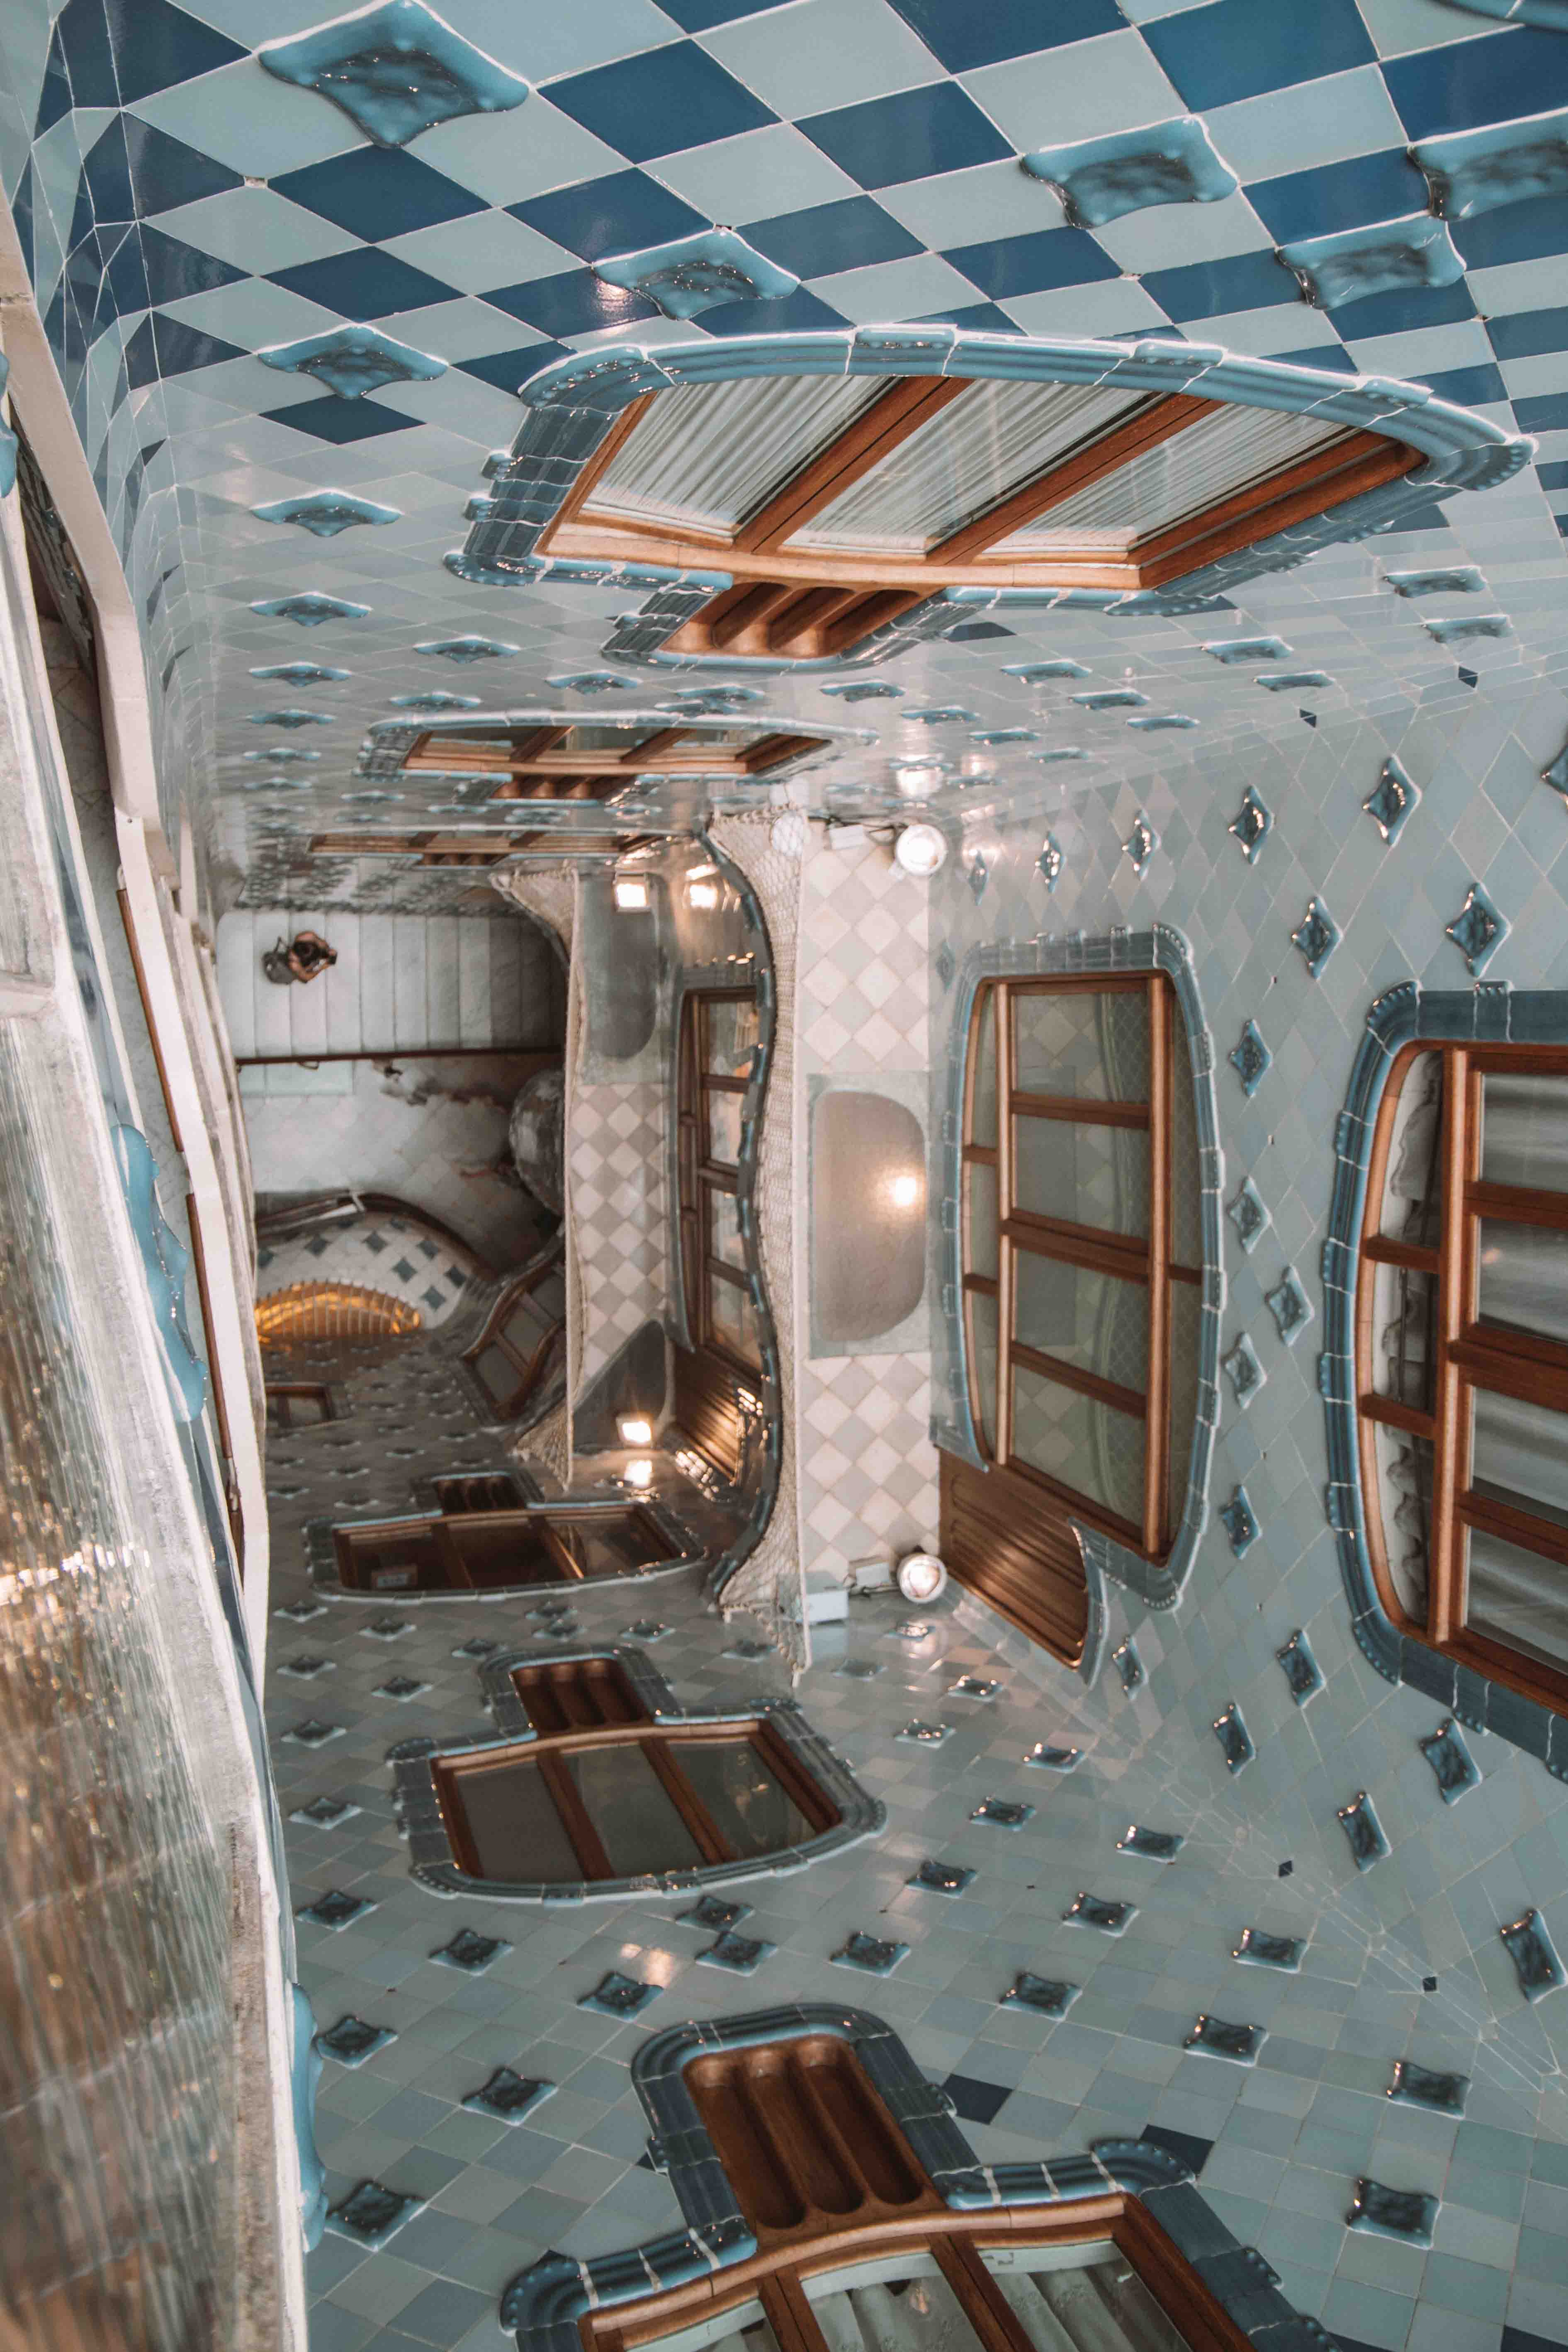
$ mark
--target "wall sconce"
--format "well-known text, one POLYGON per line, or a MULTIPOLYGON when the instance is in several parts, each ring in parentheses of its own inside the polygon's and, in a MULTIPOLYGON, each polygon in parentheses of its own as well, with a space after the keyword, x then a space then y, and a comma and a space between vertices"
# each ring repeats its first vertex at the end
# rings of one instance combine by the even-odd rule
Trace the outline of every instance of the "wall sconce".
POLYGON ((649 907, 649 889, 647 878, 632 876, 617 876, 613 886, 615 904, 618 911, 644 911, 649 907))
POLYGON ((625 1485, 637 1489, 647 1489, 651 1486, 653 1468, 652 1461, 645 1456, 630 1459, 625 1466, 622 1475, 625 1485))
POLYGON ((922 1188, 921 1175, 911 1172, 894 1174, 889 1181, 888 1192, 890 1203, 895 1209, 907 1211, 914 1208, 919 1202, 922 1188))
POLYGON ((896 1571, 898 1588, 905 1600, 918 1605, 925 1605, 939 1598, 947 1585, 948 1574, 944 1562, 937 1555, 922 1552, 911 1552, 899 1562, 896 1571))
POLYGON ((623 1416, 618 1419, 617 1428, 623 1444, 629 1447, 648 1446, 653 1441, 653 1428, 650 1420, 640 1416, 623 1416))
POLYGON ((718 907, 720 897, 717 883, 697 880, 689 880, 687 893, 689 905, 694 909, 711 910, 718 907))

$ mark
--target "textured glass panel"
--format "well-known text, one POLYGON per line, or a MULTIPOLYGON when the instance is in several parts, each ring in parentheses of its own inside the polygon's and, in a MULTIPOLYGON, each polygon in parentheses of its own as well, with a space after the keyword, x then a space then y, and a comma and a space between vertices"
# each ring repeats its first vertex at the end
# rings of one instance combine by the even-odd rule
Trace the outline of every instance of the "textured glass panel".
POLYGON ((1147 395, 1082 386, 981 382, 930 419, 787 541, 789 549, 921 555, 1030 479, 1147 403, 1147 395))
POLYGON ((1477 1492, 1568 1527, 1568 1416, 1491 1391, 1473 1390, 1471 1486, 1477 1492))
POLYGON ((597 482, 584 513, 719 531, 734 530, 887 388, 876 378, 803 377, 747 378, 718 384, 679 387, 660 394, 597 482))
POLYGON ((1533 1190, 1568 1191, 1568 1076, 1489 1074, 1483 1076, 1480 1176, 1484 1182, 1509 1184, 1533 1190))
POLYGON ((1568 1345, 1568 1233, 1484 1218, 1480 1223, 1479 1259, 1479 1314, 1483 1324, 1501 1329, 1531 1332, 1568 1345))
POLYGON ((1375 1393, 1426 1412, 1433 1409, 1435 1317, 1437 1293, 1435 1276, 1390 1265, 1374 1265, 1371 1383, 1375 1393))
POLYGON ((482 1350, 474 1361, 473 1369, 495 1404, 500 1407, 508 1403, 521 1385, 522 1376, 512 1358, 493 1343, 482 1350))
POLYGON ((515 1883, 569 1884, 583 1880, 584 1870, 535 1762, 511 1759, 491 1767, 454 1774, 450 1784, 471 1841, 481 1878, 515 1883))
POLYGON ((573 1517, 552 1515, 551 1526, 572 1559, 589 1577, 618 1575, 670 1556, 668 1545, 635 1512, 601 1512, 573 1517))
POLYGON ((801 1843, 816 1832, 789 1796, 753 1742, 744 1739, 680 1741, 673 1744, 681 1769, 721 1835, 740 1858, 760 1855, 801 1843))
POLYGON ((588 1811, 616 1877, 692 1867, 702 1863, 702 1854, 672 1800, 640 1746, 616 1745, 584 1751, 562 1759, 588 1811))
POLYGON ((1170 1529, 1173 1535, 1186 1507, 1193 1436, 1196 1419, 1200 1375, 1199 1345, 1201 1320, 1201 1290, 1196 1285, 1173 1281, 1169 1286, 1170 1346, 1167 1507, 1170 1529))
POLYGON ((761 1369, 761 1349, 753 1306, 747 1292, 720 1276, 710 1275, 707 1279, 709 1320, 711 1339, 731 1356, 757 1370, 761 1369))
POLYGON ((1014 1204, 1016 1210, 1141 1238, 1147 1238, 1150 1192, 1150 1147, 1147 1130, 1022 1116, 1015 1119, 1014 1204))
POLYGON ((1489 1534, 1468 1529, 1468 1576, 1466 1622, 1471 1630, 1558 1667, 1568 1665, 1568 1566, 1489 1534))
POLYGON ((1380 1227, 1383 1235, 1415 1245, 1436 1247, 1440 1230, 1442 1191, 1440 1160, 1443 1087, 1443 1057, 1437 1052, 1417 1055, 1406 1071, 1396 1103, 1390 1142, 1380 1227))
POLYGON ((1022 1368, 1014 1372, 1013 1456, 1104 1507, 1141 1526, 1142 1517, 1143 1423, 1118 1411, 1022 1368))
POLYGON ((754 1000, 721 999, 709 1003, 704 1008, 707 1050, 706 1069, 710 1075, 741 1077, 750 1076, 752 1054, 760 1038, 759 1013, 754 1000))
POLYGON ((733 1167, 738 1165, 741 1147, 743 1095, 725 1090, 708 1089, 704 1096, 708 1117, 708 1158, 711 1163, 733 1167))
POLYGON ((1014 1255, 1015 1335, 1017 1341, 1141 1392, 1146 1387, 1148 1362, 1148 1296, 1143 1286, 1019 1249, 1014 1255))
POLYGON ((982 1164, 971 1164, 965 1171, 969 1208, 968 1237, 965 1270, 994 1277, 998 1271, 998 1183, 996 1169, 982 1164))
POLYGON ((995 1000, 994 992, 988 990, 981 1000, 975 1043, 972 1093, 970 1140, 984 1145, 994 1145, 997 1139, 997 1087, 995 1030, 995 1000))
POLYGON ((1104 1100, 1147 1101, 1151 1084, 1147 997, 1144 991, 1100 993, 1075 990, 1057 992, 1018 992, 1015 997, 1015 1087, 1020 1091, 1104 1100))
POLYGON ((1433 1456, 1429 1441, 1377 1424, 1373 1424, 1378 1483, 1378 1507, 1389 1574, 1400 1604, 1409 1617, 1424 1623, 1427 1610, 1433 1456))
POLYGON ((998 1300, 981 1293, 967 1294, 969 1343, 973 1361, 983 1444, 987 1453, 994 1449, 999 1319, 998 1300))
POLYGON ((997 2264, 997 2284, 1023 2326, 1036 2352, 1188 2352, 1187 2343, 1127 2263, 1110 2251, 1095 2249, 1089 2261, 1072 2260, 1030 2270, 997 2264))
POLYGON ((979 2338, 951 2286, 929 2258, 905 2256, 868 2268, 870 2283, 840 2286, 807 2282, 807 2294, 829 2352, 978 2352, 979 2338), (895 2274, 882 2279, 876 2273, 887 2271, 895 2274))
POLYGON ((779 2352, 777 2342, 759 2303, 749 2303, 655 2338, 658 2352, 706 2352, 706 2347, 716 2347, 718 2352, 779 2352))
POLYGON ((1200 1269, 1204 1262, 1201 1220, 1201 1171, 1195 1115, 1194 1092, 1185 1025, 1177 1006, 1171 1004, 1171 1129, 1169 1150, 1171 1179, 1171 1249, 1175 1263, 1200 1269))
POLYGON ((1188 518, 1348 436, 1346 427, 1310 416, 1226 404, 1220 411, 1152 446, 1105 478, 1076 493, 1031 524, 1011 534, 992 551, 999 555, 1041 553, 1062 545, 1120 550, 1188 518))
POLYGON ((716 1260, 741 1269, 744 1268, 745 1257, 736 1196, 710 1186, 706 1190, 709 1207, 709 1255, 716 1260))

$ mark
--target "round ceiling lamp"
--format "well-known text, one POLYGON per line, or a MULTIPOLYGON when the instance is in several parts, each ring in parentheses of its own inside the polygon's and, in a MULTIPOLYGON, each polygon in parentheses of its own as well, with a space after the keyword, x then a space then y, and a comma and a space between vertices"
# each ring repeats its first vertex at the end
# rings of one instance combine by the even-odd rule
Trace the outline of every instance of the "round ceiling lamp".
POLYGON ((899 1562, 896 1572, 898 1588, 905 1600, 916 1605, 927 1605, 940 1597, 948 1583, 948 1570, 939 1555, 917 1551, 907 1555, 899 1562))
POLYGON ((946 860, 948 846, 945 836, 935 824, 918 823, 904 827, 899 832, 894 849, 895 860, 900 870, 915 878, 929 879, 938 872, 946 860))

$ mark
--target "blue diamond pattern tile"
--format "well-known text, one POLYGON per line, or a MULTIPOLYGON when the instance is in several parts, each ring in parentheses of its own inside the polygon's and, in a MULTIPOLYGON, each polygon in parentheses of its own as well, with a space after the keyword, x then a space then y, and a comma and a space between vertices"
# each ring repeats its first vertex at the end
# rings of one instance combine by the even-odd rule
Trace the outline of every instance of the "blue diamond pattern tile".
POLYGON ((295 38, 263 44, 258 61, 279 79, 317 91, 342 108, 360 131, 380 146, 400 148, 437 123, 476 112, 510 110, 529 96, 529 85, 466 41, 420 0, 385 0, 295 38))
POLYGON ((693 40, 669 44, 550 84, 550 102, 633 163, 738 135, 775 121, 775 115, 693 40))
POLYGON ((557 2086, 548 2080, 522 2075, 502 2064, 478 2088, 463 2095, 462 2107, 513 2127, 523 2124, 538 2106, 553 2095, 557 2086))

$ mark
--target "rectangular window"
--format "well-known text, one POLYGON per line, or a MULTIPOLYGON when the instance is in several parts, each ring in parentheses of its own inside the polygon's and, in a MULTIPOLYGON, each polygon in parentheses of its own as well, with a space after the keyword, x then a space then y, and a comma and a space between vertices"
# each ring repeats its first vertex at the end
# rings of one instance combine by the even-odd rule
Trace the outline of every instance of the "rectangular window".
POLYGON ((341 1525, 333 1530, 341 1581, 349 1590, 375 1592, 504 1591, 626 1575, 678 1557, 676 1546, 647 1510, 636 1507, 481 1507, 469 1496, 467 1481, 442 1517, 341 1525))
POLYGON ((1561 1710, 1568 1701, 1568 1054, 1560 1049, 1456 1044, 1405 1051, 1392 1071, 1374 1133, 1362 1244, 1357 1344, 1358 1391, 1369 1551, 1389 1612, 1406 1629, 1482 1673, 1561 1710))
POLYGON ((689 991, 682 1003, 677 1071, 678 1163, 682 1288, 690 1339, 695 1347, 710 1350, 731 1368, 754 1379, 762 1369, 761 1343, 746 1265, 737 1189, 742 1139, 742 1108, 761 1040, 760 1013, 752 991, 689 991))
POLYGON ((322 1383, 268 1383, 265 1390, 268 1431, 277 1433, 285 1433, 319 1425, 337 1417, 330 1390, 322 1383))
POLYGON ((484 1326, 463 1357, 500 1423, 517 1421, 547 1396, 551 1382, 563 1372, 565 1353, 565 1277, 563 1262, 554 1258, 534 1267, 508 1286, 491 1308, 484 1326))

